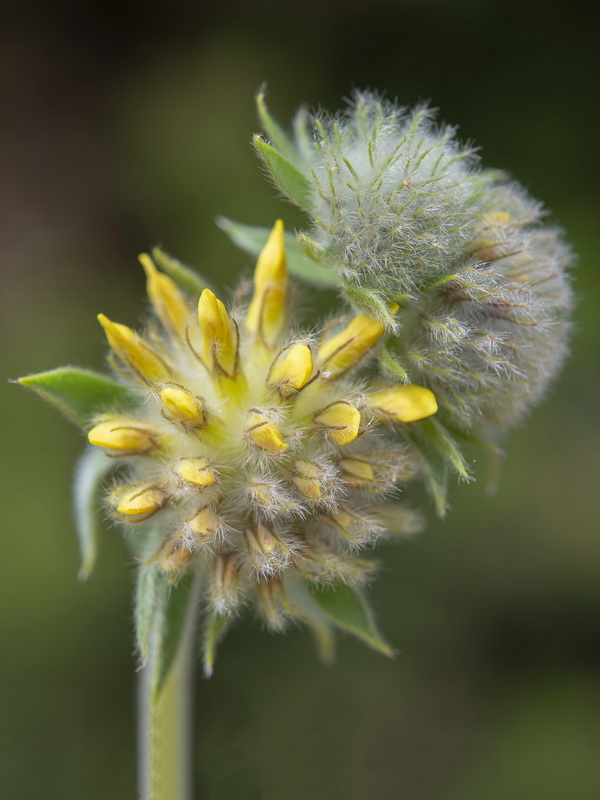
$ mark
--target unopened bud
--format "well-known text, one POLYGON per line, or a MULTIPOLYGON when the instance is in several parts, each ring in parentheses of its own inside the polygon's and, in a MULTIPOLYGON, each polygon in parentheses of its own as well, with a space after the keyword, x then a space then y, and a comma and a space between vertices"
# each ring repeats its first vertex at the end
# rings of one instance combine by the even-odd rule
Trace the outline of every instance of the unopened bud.
POLYGON ((419 420, 435 414, 438 409, 436 398, 432 391, 424 387, 413 385, 404 385, 375 392, 368 399, 368 404, 382 419, 394 422, 402 422, 407 423, 419 420))
POLYGON ((260 576, 257 583, 257 596, 259 609, 269 626, 275 630, 282 630, 285 624, 285 620, 287 616, 291 615, 291 610, 285 592, 284 585, 280 578, 273 576, 260 576))
POLYGON ((98 319, 104 330, 109 344, 118 357, 135 372, 149 382, 158 382, 170 378, 170 372, 166 364, 154 350, 136 333, 125 325, 113 322, 104 315, 99 313, 98 319))
POLYGON ((345 458, 338 460, 338 465, 342 471, 342 478, 347 485, 354 486, 361 486, 373 482, 375 478, 373 467, 369 462, 360 459, 345 458))
POLYGON ((260 572, 271 573, 283 567, 289 560, 289 552, 287 548, 271 529, 263 525, 258 525, 246 531, 245 535, 248 557, 252 565, 260 572))
POLYGON ((282 397, 286 397, 302 389, 310 379, 313 369, 313 363, 311 351, 307 345, 300 343, 296 343, 284 351, 273 363, 268 379, 268 386, 278 391, 282 397))
POLYGON ((220 519, 214 510, 209 507, 204 507, 197 512, 192 519, 189 520, 188 524, 190 528, 200 540, 211 535, 220 526, 220 519))
POLYGON ((183 339, 185 338, 186 331, 191 315, 191 311, 182 292, 170 277, 158 271, 149 255, 141 253, 139 260, 147 276, 147 292, 150 300, 159 318, 167 330, 172 334, 183 339))
POLYGON ((201 398, 196 397, 190 392, 182 387, 168 386, 160 392, 161 400, 167 413, 172 421, 182 423, 183 425, 196 428, 204 426, 206 419, 204 405, 201 398))
POLYGON ((293 478, 293 482, 298 491, 308 499, 314 501, 319 501, 322 497, 321 481, 324 475, 324 469, 318 464, 314 462, 302 459, 299 459, 294 462, 294 468, 295 474, 293 478))
POLYGON ((147 519, 163 507, 166 503, 168 498, 165 492, 154 486, 143 485, 122 487, 113 492, 110 499, 116 511, 130 522, 140 522, 147 519))
MULTIPOLYGON (((339 376, 356 365, 379 340, 385 332, 386 326, 379 320, 364 314, 360 314, 354 318, 342 332, 325 340, 320 346, 318 352, 318 357, 323 369, 329 373, 329 377, 334 378, 339 376)), ((397 304, 389 304, 390 312, 395 313, 398 309, 397 304)))
POLYGON ((88 440, 93 445, 117 452, 123 455, 130 454, 140 454, 149 452, 158 446, 156 435, 151 426, 133 418, 114 415, 103 415, 98 418, 98 423, 88 432, 88 440))
POLYGON ((218 555, 215 559, 213 566, 211 585, 211 598, 214 606, 218 613, 227 613, 235 609, 239 602, 238 583, 239 585, 238 567, 235 555, 232 553, 218 555))
POLYGON ((208 488, 216 482, 216 478, 208 459, 201 457, 190 457, 180 459, 173 468, 175 475, 185 482, 201 489, 208 488))
POLYGON ((283 325, 287 290, 287 272, 283 221, 277 220, 262 251, 258 258, 254 276, 254 294, 249 306, 245 322, 247 330, 261 339, 267 345, 272 344, 276 339, 283 325))
POLYGON ((273 422, 259 409, 251 409, 247 415, 244 430, 248 441, 260 451, 273 455, 279 455, 286 451, 288 446, 283 439, 282 433, 277 425, 273 422))
POLYGON ((224 305, 210 289, 204 289, 200 297, 198 307, 198 321, 202 336, 202 353, 207 366, 213 369, 217 374, 226 375, 232 378, 235 374, 237 365, 237 338, 232 324, 228 316, 224 305))
POLYGON ((165 546, 162 550, 159 556, 159 563, 161 567, 165 572, 170 573, 181 570, 190 561, 194 554, 193 550, 180 541, 176 540, 167 542, 165 546))
POLYGON ((357 408, 347 401, 336 401, 315 414, 313 418, 316 424, 338 445, 344 445, 354 440, 358 434, 361 419, 361 415, 357 408))

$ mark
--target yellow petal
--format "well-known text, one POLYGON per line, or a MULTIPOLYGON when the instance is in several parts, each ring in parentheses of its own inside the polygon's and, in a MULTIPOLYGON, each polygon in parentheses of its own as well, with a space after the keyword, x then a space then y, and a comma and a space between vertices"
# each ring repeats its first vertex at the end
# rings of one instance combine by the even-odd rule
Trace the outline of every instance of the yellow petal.
POLYGON ((106 415, 88 432, 88 440, 93 445, 124 453, 145 453, 157 447, 157 442, 152 434, 151 427, 133 418, 106 415))
POLYGON ((205 413, 203 404, 200 398, 195 397, 186 389, 174 386, 168 386, 160 392, 161 399, 166 411, 172 420, 195 427, 200 427, 205 424, 205 413))
MULTIPOLYGON (((360 314, 352 320, 342 332, 323 341, 318 350, 318 357, 323 369, 329 373, 332 378, 339 376, 356 365, 371 348, 379 341, 386 329, 382 322, 365 314, 360 314)), ((398 306, 394 304, 389 304, 390 310, 394 313, 398 310, 398 306)))
POLYGON ((167 379, 170 375, 169 370, 164 362, 152 348, 136 333, 127 326, 113 322, 104 315, 99 313, 98 320, 104 329, 109 345, 120 359, 141 377, 150 382, 155 382, 167 379))
POLYGON ((369 406, 383 419, 407 423, 425 418, 436 413, 438 409, 436 398, 432 391, 424 387, 413 385, 406 385, 378 391, 371 395, 368 400, 369 406))
POLYGON ((324 471, 317 463, 302 459, 299 459, 294 462, 294 468, 295 474, 293 482, 298 491, 308 499, 314 501, 320 500, 322 496, 321 481, 324 471))
POLYGON ((185 482, 200 488, 207 488, 216 482, 216 478, 214 472, 206 458, 198 457, 181 458, 176 464, 173 470, 176 475, 185 482))
POLYGON ((360 413, 357 408, 347 401, 337 401, 318 412, 314 415, 314 419, 317 425, 324 430, 331 439, 339 445, 343 445, 352 441, 357 437, 361 418, 360 413))
POLYGON ((338 465, 342 471, 342 477, 349 483, 353 485, 359 485, 373 481, 375 477, 373 468, 371 464, 363 460, 347 458, 343 458, 338 461, 338 465))
POLYGON ((143 521, 162 508, 167 500, 167 495, 161 490, 156 487, 140 486, 130 486, 119 489, 112 495, 111 499, 115 505, 117 512, 125 517, 128 521, 133 522, 143 521))
POLYGON ((246 327, 249 332, 260 337, 267 344, 272 344, 280 332, 284 322, 287 291, 287 266, 285 250, 284 228, 282 220, 277 220, 262 251, 258 258, 254 276, 254 294, 249 306, 245 322, 246 327))
POLYGON ((139 260, 147 276, 147 292, 150 300, 159 318, 167 330, 174 335, 184 339, 186 334, 186 329, 191 317, 191 312, 184 296, 174 281, 168 276, 158 271, 149 255, 141 253, 139 260))
POLYGON ((218 528, 220 521, 217 515, 213 509, 209 507, 205 507, 198 511, 193 518, 189 521, 189 525, 194 533, 201 537, 205 537, 210 535, 218 528))
POLYGON ((258 409, 249 411, 246 419, 245 428, 246 437, 255 447, 264 452, 274 455, 282 454, 288 447, 284 440, 281 432, 279 428, 275 423, 271 422, 265 414, 258 409))
POLYGON ((207 365, 219 373, 234 376, 236 368, 237 346, 236 338, 233 327, 224 305, 210 289, 204 289, 200 297, 198 307, 198 321, 202 336, 202 347, 203 357, 207 365))
POLYGON ((194 554, 193 550, 183 545, 178 541, 173 541, 166 544, 159 557, 159 563, 162 569, 166 572, 173 572, 181 569, 190 561, 194 554))
POLYGON ((307 345, 300 343, 296 343, 283 352, 273 363, 268 380, 269 387, 277 389, 283 398, 288 396, 304 387, 311 377, 313 369, 313 363, 311 351, 307 345))

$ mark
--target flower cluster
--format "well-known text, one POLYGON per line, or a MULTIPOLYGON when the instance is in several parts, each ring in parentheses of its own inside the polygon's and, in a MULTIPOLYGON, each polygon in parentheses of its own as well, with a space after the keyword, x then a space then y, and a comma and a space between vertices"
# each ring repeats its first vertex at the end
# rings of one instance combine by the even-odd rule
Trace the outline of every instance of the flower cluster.
POLYGON ((472 149, 459 146, 452 128, 437 126, 427 107, 409 111, 368 93, 358 93, 348 110, 333 116, 321 112, 309 117, 302 111, 295 120, 294 139, 288 138, 270 117, 261 94, 258 99, 259 111, 273 147, 257 136, 254 144, 276 186, 309 214, 312 228, 297 239, 308 258, 338 273, 347 300, 381 318, 396 335, 382 352, 381 366, 388 375, 404 383, 419 382, 431 388, 442 402, 444 418, 462 429, 492 423, 503 427, 515 423, 539 398, 560 367, 565 355, 571 297, 566 270, 573 257, 558 231, 542 224, 543 210, 517 185, 498 172, 481 170, 472 149), (390 301, 400 304, 400 312, 392 318, 386 311, 390 301))
POLYGON ((288 579, 313 583, 361 583, 372 565, 355 554, 390 532, 412 532, 418 524, 417 516, 399 503, 389 504, 388 496, 415 471, 415 458, 407 448, 384 434, 388 426, 407 425, 437 412, 436 398, 429 389, 417 386, 364 386, 355 372, 386 332, 383 323, 364 314, 340 321, 318 335, 290 335, 288 289, 283 223, 277 222, 259 258, 254 277, 254 292, 247 307, 229 312, 209 288, 203 290, 195 312, 172 278, 158 270, 149 255, 140 257, 147 276, 148 293, 158 321, 145 338, 125 326, 99 316, 113 353, 114 367, 139 395, 136 413, 101 413, 88 431, 89 442, 119 461, 121 475, 105 499, 111 516, 149 540, 143 560, 157 563, 172 582, 192 565, 206 574, 207 596, 217 613, 228 616, 246 602, 254 602, 269 626, 278 630, 295 611, 286 591, 288 579))

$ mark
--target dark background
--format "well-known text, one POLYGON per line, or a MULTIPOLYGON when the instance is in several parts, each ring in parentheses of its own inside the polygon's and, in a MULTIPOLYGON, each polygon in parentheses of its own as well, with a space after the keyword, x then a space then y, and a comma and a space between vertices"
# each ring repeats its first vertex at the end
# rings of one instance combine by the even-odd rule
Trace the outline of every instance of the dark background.
MULTIPOLYGON (((133 326, 144 307, 144 279, 135 256, 158 241, 211 276, 226 295, 250 264, 212 224, 217 213, 266 226, 282 214, 289 228, 302 222, 296 211, 280 203, 261 175, 248 141, 257 128, 252 95, 267 80, 272 110, 285 122, 300 104, 336 108, 353 87, 375 87, 408 104, 430 97, 446 121, 460 124, 461 136, 480 145, 485 165, 507 168, 553 211, 579 255, 573 356, 541 409, 511 435, 498 494, 487 496, 484 460, 476 465, 477 484, 452 487, 453 509, 446 523, 431 517, 423 537, 380 552, 385 567, 371 592, 383 632, 402 653, 392 662, 344 638, 335 667, 317 662, 308 633, 273 638, 249 617, 234 629, 220 652, 215 678, 197 683, 197 796, 212 800, 591 800, 598 797, 598 563, 598 246, 596 91, 597 18, 573 10, 573 3, 333 1, 273 2, 73 2, 20 2, 4 13, 1 36, 2 82, 2 342, 5 379, 67 363, 101 368, 106 348, 94 315, 100 311, 133 326)), ((116 531, 107 529, 97 571, 86 585, 77 584, 78 557, 70 509, 71 468, 83 442, 80 433, 25 391, 5 383, 2 389, 1 700, 3 718, 1 786, 6 798, 57 800, 127 800, 134 797, 134 666, 131 618, 132 563, 116 531)))

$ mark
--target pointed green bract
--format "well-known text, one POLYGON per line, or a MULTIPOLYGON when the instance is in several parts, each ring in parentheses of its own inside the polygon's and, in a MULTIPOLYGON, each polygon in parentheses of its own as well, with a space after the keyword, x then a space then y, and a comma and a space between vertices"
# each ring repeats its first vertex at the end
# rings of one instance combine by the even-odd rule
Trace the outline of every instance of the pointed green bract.
POLYGON ((199 296, 206 287, 212 290, 212 285, 206 280, 198 272, 187 265, 171 256, 159 247, 155 247, 152 251, 152 256, 159 268, 169 275, 189 294, 195 298, 199 296))
POLYGON ((275 147, 283 153, 287 159, 294 163, 297 161, 297 153, 293 143, 269 112, 265 102, 265 93, 263 89, 256 95, 256 105, 260 120, 267 135, 275 147))
POLYGON ((396 321, 387 304, 376 294, 369 290, 348 282, 344 282, 343 291, 350 302, 357 306, 359 310, 379 320, 389 328, 395 327, 396 321))
POLYGON ((284 155, 264 141, 260 136, 256 135, 253 139, 253 144, 276 186, 293 202, 304 210, 310 211, 312 207, 313 186, 308 178, 290 161, 284 155))
POLYGON ((338 584, 324 587, 313 585, 308 585, 309 590, 320 609, 334 624, 361 639, 371 647, 388 656, 393 656, 393 650, 383 639, 377 631, 372 614, 365 599, 358 590, 345 584, 338 584))
POLYGON ((112 378, 89 370, 73 367, 64 367, 19 378, 17 382, 29 388, 56 407, 78 426, 86 427, 91 416, 102 411, 122 410, 134 407, 139 401, 137 397, 129 388, 112 378))
MULTIPOLYGON (((302 253, 294 235, 287 233, 285 237, 285 244, 288 268, 293 275, 309 283, 325 288, 336 288, 340 286, 340 280, 338 274, 335 270, 316 264, 302 253)), ((267 228, 242 224, 220 216, 217 220, 217 225, 222 229, 236 246, 254 257, 258 257, 266 242, 271 231, 267 228)))
POLYGON ((114 465, 114 461, 107 457, 104 452, 96 448, 88 448, 79 460, 76 470, 74 485, 74 515, 81 556, 81 566, 78 576, 81 581, 88 578, 92 571, 96 561, 100 528, 100 522, 98 510, 98 496, 100 487, 104 479, 114 465))
POLYGON ((434 502, 438 516, 443 517, 447 514, 448 507, 447 500, 449 467, 446 458, 431 446, 430 442, 417 425, 407 428, 405 434, 420 457, 422 473, 425 484, 431 497, 434 502))
POLYGON ((429 418, 421 421, 421 427, 424 434, 447 462, 463 479, 468 480, 470 475, 466 462, 454 440, 445 428, 438 420, 429 418))
POLYGON ((384 372, 389 376, 402 383, 408 382, 409 377, 408 372, 402 364, 394 350, 391 342, 387 342, 381 350, 378 357, 379 362, 384 372))
POLYGON ((205 676, 210 677, 212 676, 214 665, 216 658, 217 645, 224 635, 232 620, 231 616, 219 614, 213 610, 208 613, 205 629, 205 633, 202 645, 202 658, 205 676))

